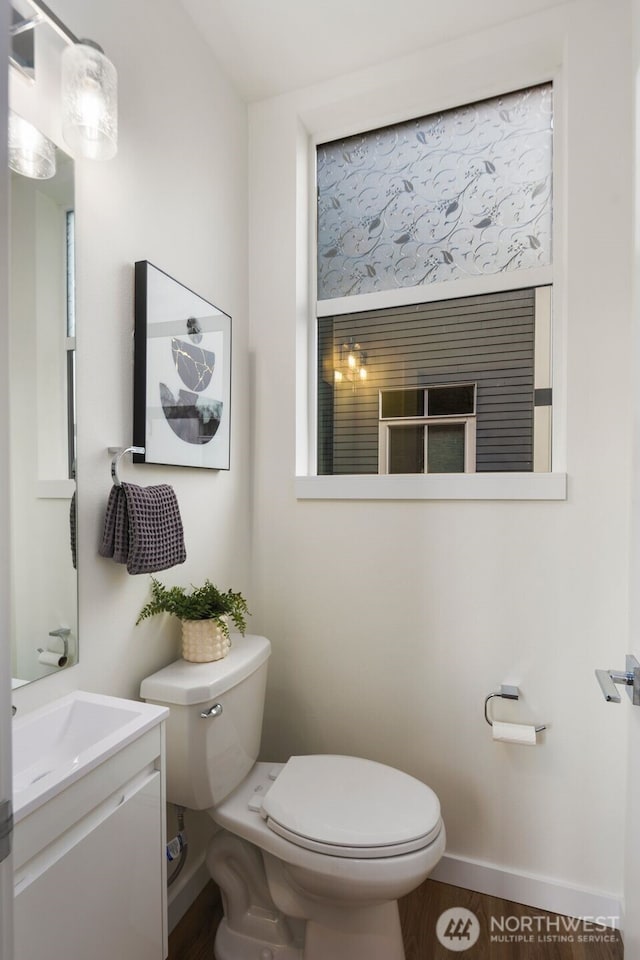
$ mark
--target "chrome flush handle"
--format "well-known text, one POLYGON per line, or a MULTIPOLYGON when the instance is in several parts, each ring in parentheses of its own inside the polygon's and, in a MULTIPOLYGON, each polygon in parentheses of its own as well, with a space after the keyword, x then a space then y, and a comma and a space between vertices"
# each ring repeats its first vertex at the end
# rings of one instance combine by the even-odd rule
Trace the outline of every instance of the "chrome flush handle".
POLYGON ((621 699, 616 685, 626 686, 628 695, 634 705, 640 705, 640 662, 632 655, 626 655, 625 671, 603 670, 596 670, 595 673, 606 701, 619 703, 621 699))
POLYGON ((220 703, 216 703, 207 710, 200 713, 200 717, 204 719, 214 718, 220 716, 223 712, 223 708, 220 703))

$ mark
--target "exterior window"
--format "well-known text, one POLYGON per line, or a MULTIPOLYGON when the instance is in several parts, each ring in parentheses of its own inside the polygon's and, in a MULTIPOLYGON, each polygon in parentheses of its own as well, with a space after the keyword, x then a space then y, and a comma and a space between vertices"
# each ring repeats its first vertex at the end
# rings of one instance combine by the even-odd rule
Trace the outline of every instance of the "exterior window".
POLYGON ((318 475, 443 472, 549 472, 551 463, 551 415, 550 288, 538 288, 318 318, 318 475))
POLYGON ((324 475, 551 472, 551 441, 552 87, 550 83, 317 146, 317 474, 324 475))
POLYGON ((386 390, 380 392, 379 455, 378 473, 398 474, 475 472, 475 384, 436 386, 423 390, 386 390))

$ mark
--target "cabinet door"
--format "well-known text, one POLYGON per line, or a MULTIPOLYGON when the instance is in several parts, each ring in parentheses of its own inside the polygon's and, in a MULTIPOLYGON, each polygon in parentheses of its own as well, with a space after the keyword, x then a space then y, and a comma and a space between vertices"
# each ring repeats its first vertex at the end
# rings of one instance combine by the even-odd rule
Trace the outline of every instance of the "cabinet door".
POLYGON ((16 893, 15 906, 15 960, 163 960, 163 926, 164 882, 162 838, 161 775, 156 771, 111 800, 111 804, 77 824, 66 844, 58 841, 36 858, 16 893))

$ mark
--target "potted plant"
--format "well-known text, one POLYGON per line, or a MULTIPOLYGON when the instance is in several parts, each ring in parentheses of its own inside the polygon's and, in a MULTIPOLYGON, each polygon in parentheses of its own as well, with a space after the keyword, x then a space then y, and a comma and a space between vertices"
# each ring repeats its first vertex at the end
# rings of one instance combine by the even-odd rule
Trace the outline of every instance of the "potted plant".
POLYGON ((152 576, 151 581, 151 598, 140 612, 136 624, 152 616, 165 612, 176 616, 182 623, 182 657, 193 662, 207 662, 225 657, 230 647, 229 620, 244 635, 246 628, 246 619, 249 614, 246 600, 240 593, 229 590, 222 592, 208 578, 201 587, 192 587, 190 591, 180 586, 166 587, 152 576))

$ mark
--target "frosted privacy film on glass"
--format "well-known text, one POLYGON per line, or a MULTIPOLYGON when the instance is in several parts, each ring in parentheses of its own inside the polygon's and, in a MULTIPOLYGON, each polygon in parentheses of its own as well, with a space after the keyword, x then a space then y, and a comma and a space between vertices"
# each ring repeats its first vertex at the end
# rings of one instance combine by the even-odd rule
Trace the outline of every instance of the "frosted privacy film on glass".
POLYGON ((318 299, 324 299, 550 265, 551 259, 552 197, 552 87, 551 83, 317 146, 318 211, 318 299))
POLYGON ((428 427, 428 473, 460 473, 465 471, 465 424, 433 424, 428 427))

